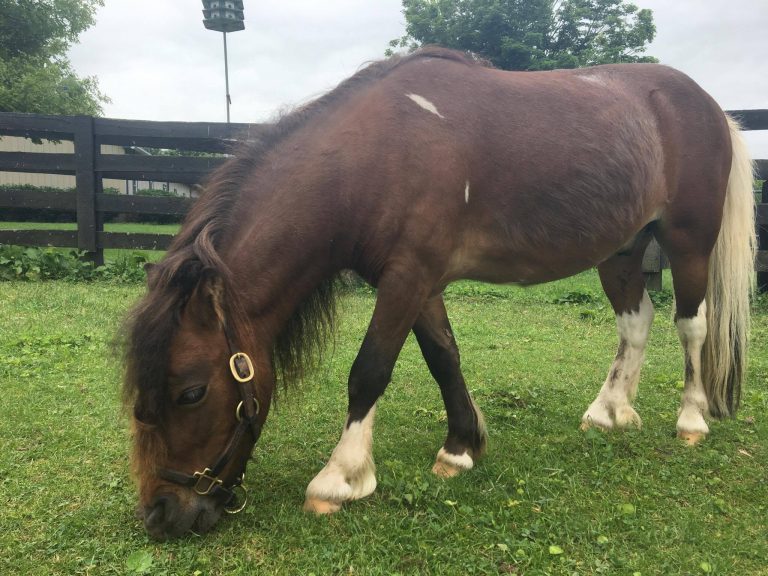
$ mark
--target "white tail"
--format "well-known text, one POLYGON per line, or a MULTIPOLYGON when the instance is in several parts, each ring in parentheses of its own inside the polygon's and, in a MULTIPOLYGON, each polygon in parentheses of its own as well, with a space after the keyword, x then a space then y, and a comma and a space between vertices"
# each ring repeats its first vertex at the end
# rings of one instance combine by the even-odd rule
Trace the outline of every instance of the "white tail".
POLYGON ((753 163, 736 121, 726 116, 732 141, 732 165, 727 190, 720 233, 710 259, 707 295, 707 336, 702 354, 702 374, 711 415, 720 418, 734 415, 739 406, 741 386, 746 370, 750 320, 750 297, 753 291, 756 242, 753 184, 754 180, 753 163))

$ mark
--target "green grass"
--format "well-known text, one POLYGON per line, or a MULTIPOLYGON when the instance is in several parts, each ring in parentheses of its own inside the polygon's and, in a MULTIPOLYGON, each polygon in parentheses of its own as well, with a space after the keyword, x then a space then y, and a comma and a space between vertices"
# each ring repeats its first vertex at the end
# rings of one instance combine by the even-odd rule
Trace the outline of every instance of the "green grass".
POLYGON ((373 296, 361 290, 343 297, 337 341, 306 386, 281 398, 254 453, 246 483, 253 501, 241 515, 225 519, 212 533, 163 544, 150 542, 133 514, 135 494, 128 472, 129 436, 119 404, 120 362, 109 346, 125 309, 143 292, 140 286, 58 283, 3 283, 0 291, 0 574, 553 574, 768 575, 768 423, 768 305, 756 307, 750 374, 738 419, 711 424, 712 436, 695 449, 680 445, 674 434, 683 363, 668 304, 658 307, 636 406, 645 423, 642 431, 580 433, 579 418, 599 388, 616 349, 614 320, 593 272, 567 281, 528 289, 462 283, 450 288, 446 297, 470 390, 484 411, 490 432, 489 453, 472 471, 446 482, 428 472, 447 431, 440 397, 412 338, 405 345, 388 391, 379 404, 374 446, 379 486, 372 497, 347 505, 332 517, 312 517, 300 511, 306 484, 326 461, 340 434, 346 405, 346 377, 372 311, 373 296))
MULTIPOLYGON (((156 224, 134 223, 105 223, 104 228, 106 232, 140 233, 173 234, 178 232, 180 224, 156 224)), ((64 222, 4 222, 0 221, 0 230, 77 230, 77 224, 64 222)))

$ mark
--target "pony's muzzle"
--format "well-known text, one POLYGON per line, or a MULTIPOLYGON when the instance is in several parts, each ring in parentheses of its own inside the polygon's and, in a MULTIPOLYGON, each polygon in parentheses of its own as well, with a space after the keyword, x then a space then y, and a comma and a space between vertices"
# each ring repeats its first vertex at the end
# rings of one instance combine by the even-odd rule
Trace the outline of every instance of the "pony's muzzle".
POLYGON ((154 497, 148 505, 144 507, 140 514, 142 516, 145 528, 150 537, 156 540, 161 541, 179 537, 190 531, 200 534, 210 531, 220 518, 224 509, 223 505, 212 498, 198 495, 189 491, 189 497, 185 494, 180 495, 173 492, 163 492, 154 497))
POLYGON ((152 537, 159 540, 163 540, 171 536, 176 535, 174 529, 178 524, 176 521, 180 506, 179 498, 174 493, 165 493, 156 496, 144 510, 144 524, 147 531, 152 537))

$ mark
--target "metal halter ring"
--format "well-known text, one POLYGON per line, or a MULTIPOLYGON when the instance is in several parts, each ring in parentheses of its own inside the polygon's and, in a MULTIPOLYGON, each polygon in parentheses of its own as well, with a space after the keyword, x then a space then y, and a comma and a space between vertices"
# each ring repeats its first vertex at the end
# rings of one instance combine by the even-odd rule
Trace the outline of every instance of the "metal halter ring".
MULTIPOLYGON (((242 415, 243 401, 241 400, 238 405, 236 409, 236 417, 238 421, 242 421, 242 415)), ((255 397, 251 397, 255 407, 255 414, 259 414, 260 410, 260 405, 258 401, 255 397)))
POLYGON ((241 383, 246 383, 252 380, 254 377, 255 372, 253 364, 251 360, 247 354, 241 352, 237 352, 232 355, 229 362, 231 372, 235 380, 241 383), (241 376, 238 370, 236 363, 238 359, 243 359, 246 363, 248 370, 248 374, 245 376, 241 376))
MULTIPOLYGON (((248 503, 247 490, 242 484, 231 487, 234 496, 234 491, 238 489, 241 491, 241 497, 242 501, 236 506, 231 508, 226 506, 224 508, 225 512, 229 514, 236 514, 244 510, 248 503)), ((240 498, 237 499, 240 500, 240 498)))

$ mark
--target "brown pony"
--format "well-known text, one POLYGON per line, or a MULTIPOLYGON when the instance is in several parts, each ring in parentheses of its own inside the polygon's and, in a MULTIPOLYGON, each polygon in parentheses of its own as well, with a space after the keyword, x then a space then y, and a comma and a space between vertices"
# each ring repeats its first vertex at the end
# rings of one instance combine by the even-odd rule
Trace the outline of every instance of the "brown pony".
POLYGON ((467 392, 442 296, 445 285, 459 278, 530 284, 559 279, 595 266, 617 317, 619 349, 598 396, 583 415, 583 425, 609 428, 641 424, 632 405, 654 309, 645 290, 641 261, 648 242, 655 236, 668 256, 674 279, 676 322, 685 357, 685 385, 677 426, 679 437, 694 443, 709 433, 705 418, 731 416, 738 406, 745 365, 754 244, 751 164, 736 126, 706 93, 682 73, 659 65, 611 65, 579 70, 521 73, 491 69, 464 54, 431 47, 370 65, 318 100, 286 116, 213 175, 163 261, 149 274, 149 290, 130 317, 125 395, 135 417, 134 461, 144 522, 150 534, 159 539, 211 528, 224 510, 236 511, 245 463, 260 432, 278 383, 299 377, 306 359, 321 345, 333 318, 334 279, 343 269, 352 269, 378 289, 374 314, 348 379, 348 415, 340 440, 328 462, 307 487, 306 509, 318 512, 337 511, 343 502, 369 495, 377 486, 371 449, 375 403, 388 384, 397 355, 412 330, 444 398, 449 431, 432 471, 446 477, 471 468, 485 448, 484 419, 467 392))

